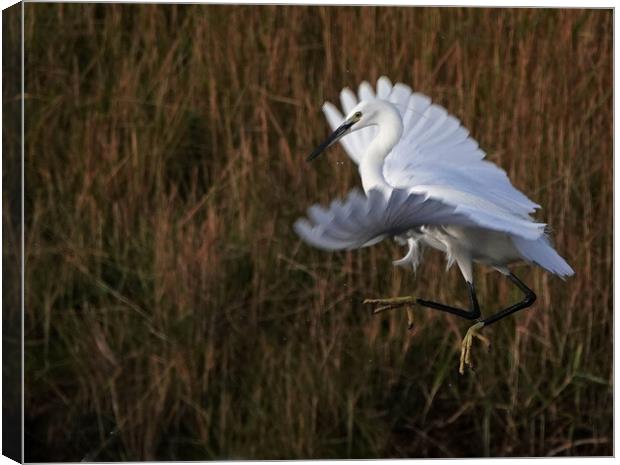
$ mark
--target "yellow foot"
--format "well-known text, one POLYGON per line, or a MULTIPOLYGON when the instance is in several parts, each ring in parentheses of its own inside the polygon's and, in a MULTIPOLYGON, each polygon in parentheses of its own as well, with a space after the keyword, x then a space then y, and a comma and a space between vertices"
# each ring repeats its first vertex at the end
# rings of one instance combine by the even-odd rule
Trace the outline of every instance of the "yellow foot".
POLYGON ((413 305, 416 301, 416 298, 409 296, 405 297, 400 297, 380 299, 366 299, 362 302, 365 304, 377 305, 376 304, 382 305, 373 310, 373 314, 377 314, 389 310, 405 306, 408 319, 408 328, 409 330, 413 329, 414 323, 413 305))
POLYGON ((472 367, 471 358, 471 348, 474 336, 482 341, 489 347, 491 342, 485 337, 479 334, 478 330, 484 326, 484 322, 478 322, 469 328, 462 342, 461 347, 461 351, 459 371, 460 375, 464 375, 465 365, 472 367))
POLYGON ((408 321, 408 330, 412 330, 414 326, 414 316, 413 307, 411 306, 407 306, 406 309, 408 321))

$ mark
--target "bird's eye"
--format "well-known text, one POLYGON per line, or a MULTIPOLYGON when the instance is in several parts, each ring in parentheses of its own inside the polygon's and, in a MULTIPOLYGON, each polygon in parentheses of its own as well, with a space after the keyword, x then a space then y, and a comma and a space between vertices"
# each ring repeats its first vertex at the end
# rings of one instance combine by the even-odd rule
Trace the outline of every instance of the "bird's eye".
POLYGON ((359 111, 355 113, 354 116, 355 119, 358 120, 362 117, 362 113, 359 111))

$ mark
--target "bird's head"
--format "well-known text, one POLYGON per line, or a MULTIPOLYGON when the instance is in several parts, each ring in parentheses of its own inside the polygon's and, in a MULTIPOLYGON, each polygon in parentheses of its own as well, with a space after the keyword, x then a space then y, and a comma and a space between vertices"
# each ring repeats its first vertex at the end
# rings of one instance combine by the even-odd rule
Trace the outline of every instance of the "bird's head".
POLYGON ((396 117, 398 120, 398 124, 402 124, 398 111, 393 105, 386 101, 379 99, 364 101, 357 104, 349 113, 339 127, 335 129, 331 135, 322 143, 307 157, 307 162, 316 158, 329 147, 346 135, 369 126, 380 124, 381 120, 387 117, 396 117))

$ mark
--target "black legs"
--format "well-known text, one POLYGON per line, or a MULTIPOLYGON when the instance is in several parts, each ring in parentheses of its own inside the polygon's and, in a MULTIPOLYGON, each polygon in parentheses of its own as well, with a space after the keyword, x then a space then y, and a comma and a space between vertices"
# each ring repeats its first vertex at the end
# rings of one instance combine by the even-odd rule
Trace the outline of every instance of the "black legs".
POLYGON ((469 320, 475 320, 479 318, 481 314, 473 284, 467 282, 470 298, 470 309, 469 311, 456 308, 439 303, 420 299, 416 299, 416 303, 423 306, 456 315, 469 320))
POLYGON ((536 294, 530 289, 512 273, 507 276, 525 295, 524 299, 520 302, 500 311, 497 313, 481 321, 485 324, 485 326, 500 320, 509 315, 532 305, 536 299, 536 294))
MULTIPOLYGON (((459 309, 435 302, 418 299, 416 301, 419 305, 445 312, 470 320, 478 320, 481 315, 474 287, 471 283, 467 282, 470 295, 470 310, 459 309)), ((507 276, 525 295, 524 299, 520 302, 502 310, 491 316, 480 321, 486 326, 502 319, 509 315, 532 305, 536 299, 535 293, 530 289, 512 273, 507 276)))
POLYGON ((411 304, 415 303, 419 305, 455 315, 468 320, 476 320, 475 324, 469 328, 461 344, 461 354, 459 372, 464 375, 465 366, 471 366, 471 350, 473 339, 478 338, 490 345, 489 341, 478 332, 481 328, 498 321, 518 311, 526 308, 532 305, 536 299, 535 293, 530 289, 513 274, 511 272, 508 277, 524 294, 524 299, 513 305, 501 310, 485 319, 480 319, 481 315, 473 284, 467 282, 470 298, 470 310, 465 310, 445 305, 440 303, 409 297, 373 300, 366 300, 365 303, 380 303, 385 305, 374 311, 374 313, 381 311, 406 305, 408 313, 411 312, 411 304))

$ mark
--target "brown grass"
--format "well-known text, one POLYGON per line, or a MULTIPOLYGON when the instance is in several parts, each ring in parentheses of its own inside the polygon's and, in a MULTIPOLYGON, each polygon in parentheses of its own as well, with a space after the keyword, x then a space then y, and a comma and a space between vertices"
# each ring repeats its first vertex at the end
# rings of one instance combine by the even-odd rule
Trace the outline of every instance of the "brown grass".
MULTIPOLYGON (((414 457, 605 455, 612 454, 612 10, 373 8, 64 4, 26 4, 26 250, 26 460, 129 460, 148 459, 414 457), (457 270, 446 272, 442 255, 430 251, 417 276, 389 264, 402 252, 392 242, 350 253, 323 253, 300 243, 290 226, 315 201, 325 202, 359 184, 356 170, 339 147, 311 166, 302 159, 328 131, 319 109, 324 99, 335 100, 341 87, 383 75, 412 85, 460 117, 492 159, 508 171, 514 184, 545 207, 540 217, 553 227, 556 246, 577 272, 567 283, 526 265, 516 272, 540 294, 536 307, 486 330, 494 345, 490 354, 476 345, 476 372, 458 376, 458 344, 468 324, 449 316, 420 311, 416 331, 407 333, 404 313, 372 317, 360 301, 365 297, 410 294, 462 305, 467 297, 457 270)), ((519 294, 495 272, 476 269, 483 310, 515 300, 519 294)))

